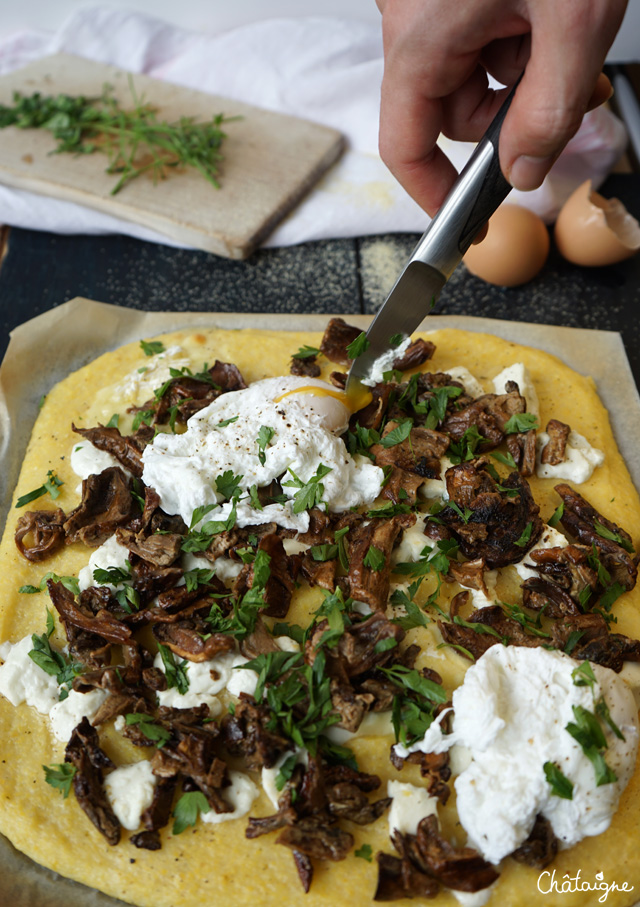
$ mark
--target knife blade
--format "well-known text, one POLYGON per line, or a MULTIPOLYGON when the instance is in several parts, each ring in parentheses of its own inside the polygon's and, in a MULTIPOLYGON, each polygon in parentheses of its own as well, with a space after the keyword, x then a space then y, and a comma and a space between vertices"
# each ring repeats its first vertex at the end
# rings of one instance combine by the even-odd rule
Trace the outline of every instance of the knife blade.
POLYGON ((390 341, 399 334, 404 338, 410 336, 434 306, 443 287, 478 233, 512 188, 501 172, 498 153, 500 130, 517 87, 516 82, 419 242, 366 333, 365 351, 353 360, 346 382, 346 393, 354 400, 363 399, 367 393, 363 385, 377 360, 388 358, 387 370, 392 368, 394 345, 390 341))

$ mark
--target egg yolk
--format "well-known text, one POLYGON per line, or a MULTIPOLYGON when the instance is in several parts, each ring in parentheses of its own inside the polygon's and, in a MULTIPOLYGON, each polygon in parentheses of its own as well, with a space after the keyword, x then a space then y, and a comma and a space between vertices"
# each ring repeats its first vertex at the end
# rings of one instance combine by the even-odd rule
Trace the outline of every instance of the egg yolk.
POLYGON ((347 394, 343 391, 326 388, 315 385, 303 386, 287 391, 274 399, 276 403, 289 396, 295 394, 308 394, 320 397, 332 397, 338 400, 351 412, 356 412, 371 401, 372 397, 371 393, 363 386, 359 384, 355 389, 355 394, 351 393, 347 394))

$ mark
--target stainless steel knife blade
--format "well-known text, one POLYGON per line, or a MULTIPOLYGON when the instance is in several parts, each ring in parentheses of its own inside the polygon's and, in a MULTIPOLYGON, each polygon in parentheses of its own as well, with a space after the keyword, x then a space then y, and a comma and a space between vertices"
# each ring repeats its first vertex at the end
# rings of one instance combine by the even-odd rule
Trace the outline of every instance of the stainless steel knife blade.
MULTIPOLYGON (((498 151, 500 129, 517 87, 516 83, 422 237, 378 313, 366 333, 367 349, 352 362, 346 384, 346 393, 354 399, 363 396, 362 381, 367 379, 376 360, 393 350, 390 339, 399 334, 408 337, 431 311, 444 285, 483 226, 512 189, 500 170, 498 151)), ((392 357, 387 368, 392 367, 392 357)))

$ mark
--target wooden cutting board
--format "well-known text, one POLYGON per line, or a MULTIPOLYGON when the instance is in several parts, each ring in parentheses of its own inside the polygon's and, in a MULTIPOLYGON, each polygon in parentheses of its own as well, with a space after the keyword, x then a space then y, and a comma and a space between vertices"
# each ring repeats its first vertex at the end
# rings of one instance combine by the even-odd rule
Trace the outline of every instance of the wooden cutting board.
MULTIPOLYGON (((202 122, 219 113, 242 118, 223 127, 227 136, 222 147, 224 158, 220 172, 221 189, 216 189, 191 167, 155 184, 150 176, 138 177, 113 197, 110 193, 119 177, 104 173, 109 160, 102 152, 89 155, 51 154, 57 143, 46 130, 8 127, 0 131, 0 183, 74 202, 154 229, 178 241, 231 258, 246 258, 340 155, 344 144, 340 132, 316 123, 185 88, 137 74, 132 77, 136 95, 157 108, 157 119, 173 120, 192 115, 202 122)), ((111 84, 122 107, 129 110, 133 106, 128 73, 115 67, 64 54, 47 57, 0 79, 0 104, 12 104, 13 92, 99 96, 105 83, 111 84)))

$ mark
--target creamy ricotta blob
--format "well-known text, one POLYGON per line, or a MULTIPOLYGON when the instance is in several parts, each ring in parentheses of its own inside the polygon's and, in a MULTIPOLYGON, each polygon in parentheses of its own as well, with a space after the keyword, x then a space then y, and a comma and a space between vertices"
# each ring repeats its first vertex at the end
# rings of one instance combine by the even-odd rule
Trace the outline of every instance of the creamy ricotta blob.
POLYGON ((139 827, 142 813, 151 804, 156 782, 156 778, 153 774, 150 761, 142 760, 136 763, 120 766, 105 777, 104 786, 107 798, 117 818, 125 829, 134 831, 139 827))
MULTIPOLYGON (((95 569, 107 569, 111 567, 126 569, 130 554, 128 548, 119 543, 114 533, 102 545, 92 551, 88 564, 79 571, 78 575, 79 587, 81 591, 96 585, 93 574, 95 569)), ((120 588, 122 584, 115 586, 106 583, 106 587, 112 590, 120 588)))
MULTIPOLYGON (((187 661, 186 668, 186 675, 188 686, 186 693, 180 693, 176 687, 171 687, 163 691, 157 691, 159 705, 184 709, 196 707, 201 704, 205 704, 209 707, 211 716, 216 717, 222 712, 222 706, 217 696, 226 686, 231 676, 235 653, 227 653, 202 662, 187 661)), ((164 671, 163 661, 159 652, 154 659, 154 666, 164 671)), ((182 660, 176 657, 179 662, 182 660)))
MULTIPOLYGON (((269 504, 260 510, 253 507, 247 493, 236 505, 236 525, 241 527, 274 521, 280 526, 306 531, 310 520, 307 512, 293 513, 293 497, 299 489, 297 482, 307 483, 316 476, 320 464, 331 470, 319 480, 324 488, 320 503, 332 511, 343 512, 354 506, 373 502, 380 492, 384 472, 363 456, 350 457, 340 436, 348 424, 349 410, 336 396, 336 389, 320 380, 289 376, 258 381, 243 390, 223 394, 188 420, 186 432, 179 434, 160 433, 143 451, 143 480, 160 494, 162 509, 171 514, 180 514, 188 526, 196 507, 218 504, 223 498, 215 488, 215 480, 228 470, 239 477, 239 487, 246 494, 252 485, 262 488, 283 475, 283 492, 291 499, 285 504, 269 504)), ((206 515, 205 520, 227 519, 233 506, 228 502, 206 515)))
POLYGON ((426 788, 420 787, 390 779, 387 783, 387 796, 392 798, 392 803, 388 815, 389 832, 390 836, 396 830, 404 834, 416 834, 420 821, 430 815, 437 815, 438 798, 430 795, 426 788))
POLYGON ((28 653, 34 648, 31 636, 27 635, 17 643, 4 642, 0 646, 0 657, 4 662, 0 667, 0 692, 14 707, 24 702, 33 707, 42 714, 48 714, 59 698, 59 688, 55 676, 48 674, 31 659, 28 653))
POLYGON ((518 386, 520 394, 526 399, 526 411, 539 417, 539 402, 536 390, 526 367, 523 363, 515 363, 503 369, 493 380, 494 388, 496 394, 506 394, 506 383, 513 380, 518 386))
POLYGON ((472 759, 455 781, 457 812, 471 842, 486 859, 496 864, 526 840, 539 813, 548 818, 563 848, 572 846, 584 837, 598 835, 607 830, 622 793, 632 775, 638 744, 638 718, 633 695, 627 684, 608 668, 592 664, 596 682, 593 687, 575 685, 572 673, 579 664, 561 651, 498 645, 492 646, 467 672, 463 684, 454 691, 452 733, 444 735, 441 728, 444 712, 429 728, 424 738, 409 748, 396 744, 397 755, 405 756, 414 751, 443 752, 458 743, 468 748, 472 759), (605 724, 603 728, 608 746, 604 751, 607 765, 617 774, 617 781, 597 787, 593 765, 565 726, 575 720, 573 705, 594 712, 594 703, 602 696, 625 740, 620 740, 605 724), (555 764, 573 785, 573 798, 567 799, 555 796, 542 768, 547 761, 555 764))
POLYGON ((249 811, 259 792, 258 788, 247 774, 234 770, 228 770, 230 785, 224 788, 222 792, 224 799, 233 807, 232 811, 217 814, 213 809, 200 814, 203 821, 209 824, 218 824, 245 816, 249 811))
POLYGON ((74 729, 85 717, 91 722, 103 702, 107 699, 108 694, 105 690, 95 689, 84 694, 71 689, 66 698, 54 704, 49 713, 52 730, 58 740, 65 742, 69 740, 74 729))
POLYGON ((0 658, 5 661, 0 667, 0 694, 9 700, 13 706, 19 706, 23 702, 49 717, 53 733, 60 741, 65 742, 69 739, 73 730, 85 716, 91 721, 98 709, 107 697, 107 692, 100 690, 94 690, 85 694, 71 690, 65 699, 59 700, 60 689, 55 676, 47 673, 32 660, 28 653, 34 648, 32 638, 29 634, 15 644, 7 642, 0 644, 0 658))
POLYGON ((447 373, 455 380, 462 384, 466 393, 470 396, 474 398, 484 395, 485 391, 481 384, 469 370, 463 366, 456 366, 447 369, 447 373))
POLYGON ((126 475, 131 476, 130 471, 125 468, 116 457, 107 451, 100 450, 87 439, 82 439, 74 444, 70 457, 70 462, 73 472, 83 480, 94 474, 99 474, 106 469, 112 467, 119 467, 126 475))
POLYGON ((514 564, 516 571, 523 581, 532 578, 539 578, 540 574, 537 570, 533 569, 535 562, 531 556, 532 552, 559 547, 563 548, 569 546, 569 541, 563 534, 553 527, 549 526, 545 526, 540 538, 521 560, 514 564))
POLYGON ((604 452, 592 446, 584 436, 572 429, 568 435, 565 453, 565 459, 560 463, 555 465, 542 463, 541 458, 542 451, 549 441, 549 435, 545 432, 540 432, 536 439, 536 475, 541 478, 563 479, 578 484, 582 484, 590 478, 595 468, 603 464, 605 457, 604 452))
POLYGON ((391 348, 374 360, 367 373, 360 381, 366 386, 372 386, 384 382, 384 373, 393 369, 393 365, 395 361, 403 356, 411 342, 411 338, 407 337, 396 347, 391 348))

